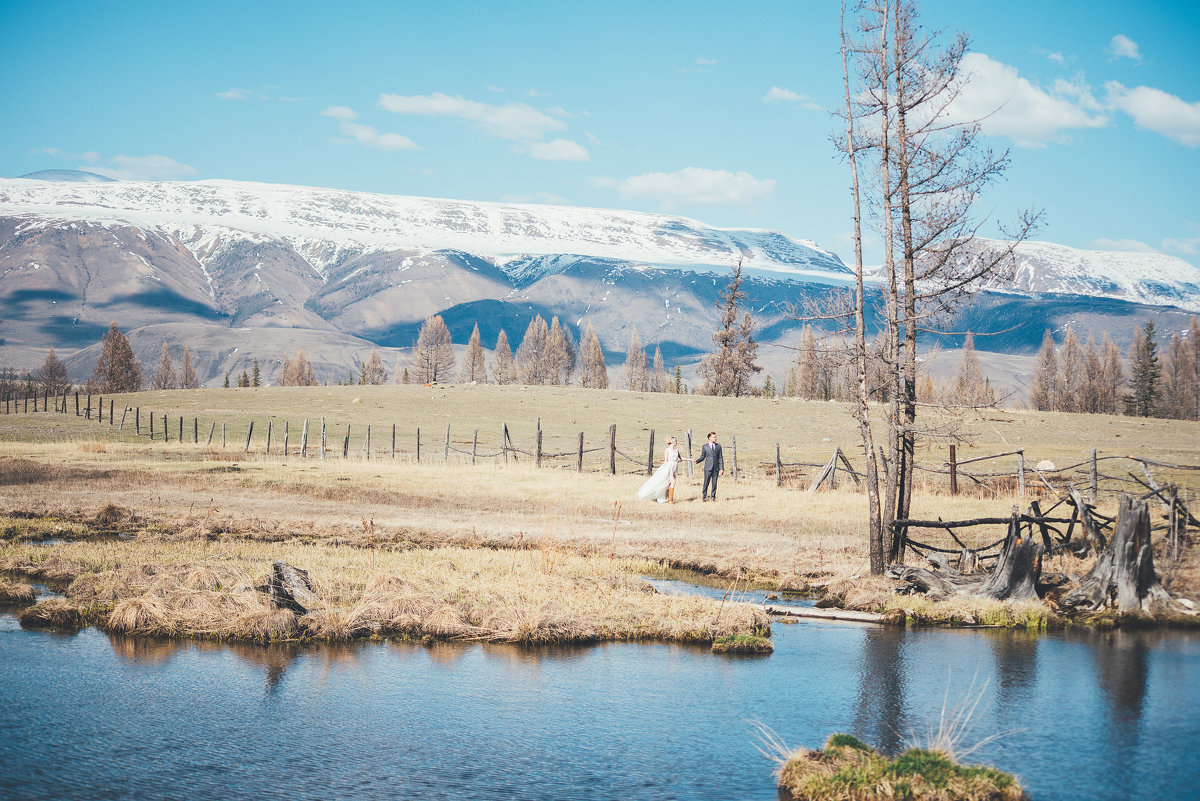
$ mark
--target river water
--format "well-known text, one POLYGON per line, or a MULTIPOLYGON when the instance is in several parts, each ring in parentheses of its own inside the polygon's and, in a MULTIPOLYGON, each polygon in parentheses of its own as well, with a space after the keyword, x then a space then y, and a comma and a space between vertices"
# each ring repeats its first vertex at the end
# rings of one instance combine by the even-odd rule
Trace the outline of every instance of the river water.
POLYGON ((526 649, 509 646, 387 643, 258 647, 111 637, 94 629, 68 634, 21 630, 11 612, 0 614, 0 799, 298 799, 775 799, 772 765, 756 748, 755 723, 765 724, 790 746, 819 747, 830 732, 846 731, 890 751, 935 721, 949 691, 951 705, 984 687, 964 743, 1011 731, 968 757, 1017 774, 1035 799, 1200 799, 1200 634, 1134 631, 1033 634, 1006 630, 917 629, 817 621, 774 625, 775 653, 764 657, 721 657, 704 648, 656 644, 610 644, 587 647, 526 649))

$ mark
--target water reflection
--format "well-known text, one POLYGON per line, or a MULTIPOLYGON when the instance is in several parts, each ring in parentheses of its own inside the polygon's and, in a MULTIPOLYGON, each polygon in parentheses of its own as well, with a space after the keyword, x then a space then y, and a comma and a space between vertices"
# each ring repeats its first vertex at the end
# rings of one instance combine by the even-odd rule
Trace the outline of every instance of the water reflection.
POLYGON ((864 632, 858 682, 858 692, 854 726, 855 735, 886 753, 895 754, 902 750, 904 735, 911 730, 904 706, 904 663, 902 651, 904 631, 891 627, 871 627, 864 632))
POLYGON ((0 765, 0 797, 177 797, 180 780, 201 794, 238 800, 311 794, 311 776, 319 774, 326 796, 344 798, 774 799, 771 765, 757 753, 748 720, 765 722, 791 745, 819 746, 833 731, 849 731, 893 753, 949 700, 990 682, 975 718, 974 740, 1020 726, 1025 732, 987 746, 973 758, 1018 774, 1038 801, 1050 799, 1194 798, 1200 736, 1200 635, 1175 632, 1050 633, 890 628, 819 620, 774 627, 775 653, 766 659, 728 659, 699 647, 621 643, 567 648, 404 642, 254 646, 107 636, 91 629, 70 636, 6 626, 0 613, 0 765))

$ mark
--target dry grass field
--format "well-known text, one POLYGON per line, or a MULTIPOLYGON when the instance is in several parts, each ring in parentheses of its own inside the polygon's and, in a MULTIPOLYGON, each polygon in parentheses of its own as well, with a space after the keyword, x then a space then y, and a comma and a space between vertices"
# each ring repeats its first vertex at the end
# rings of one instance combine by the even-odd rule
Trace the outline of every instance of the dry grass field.
MULTIPOLYGON (((866 579, 865 501, 843 474, 836 490, 806 493, 815 467, 788 467, 783 487, 775 486, 775 443, 784 463, 823 464, 837 445, 855 460, 857 428, 845 405, 550 388, 475 386, 385 386, 245 389, 151 392, 113 398, 118 422, 125 406, 140 408, 142 435, 134 434, 132 410, 122 428, 100 421, 67 414, 0 414, 0 567, 10 575, 79 582, 83 575, 107 575, 116 589, 98 600, 79 586, 70 599, 114 629, 226 637, 351 636, 395 630, 529 642, 627 638, 709 640, 762 625, 753 615, 737 617, 703 602, 681 614, 664 599, 642 591, 632 576, 688 568, 735 587, 750 581, 784 589, 834 588, 847 605, 879 609, 902 606, 924 617, 1039 625, 1046 610, 966 601, 940 615, 913 598, 894 598, 885 580, 866 579), (324 621, 259 621, 263 609, 193 610, 170 623, 160 617, 165 597, 178 608, 195 571, 225 570, 215 595, 260 582, 276 558, 309 570, 324 591, 324 621), (697 448, 707 430, 716 430, 725 448, 727 469, 716 505, 699 503, 699 477, 682 475, 675 505, 637 502, 635 493, 643 478, 651 428, 659 451, 667 435, 691 431, 697 448), (405 581, 389 598, 418 594, 426 616, 449 605, 452 625, 404 626, 378 612, 380 582, 405 581), (533 452, 540 418, 544 453, 569 453, 534 466, 529 456, 498 458, 500 428, 507 423, 515 448, 533 452), (623 606, 597 590, 598 582, 628 595, 631 605, 617 625, 605 610, 623 606), (608 425, 616 426, 619 450, 616 475, 608 475, 608 425), (464 574, 495 588, 493 596, 460 592, 464 574), (304 419, 311 425, 307 459, 297 453, 304 419), (322 415, 328 430, 326 459, 316 454, 322 415), (125 608, 119 626, 115 605, 141 597, 138 615, 125 608), (580 431, 588 449, 582 474, 575 469, 580 431), (157 416, 155 441, 147 437, 149 409, 157 416), (731 477, 733 440, 737 441, 739 478, 731 477), (352 431, 348 459, 341 458, 346 425, 352 431), (249 615, 246 631, 220 627, 249 615), (133 540, 96 539, 96 534, 135 534, 133 540), (161 415, 170 422, 171 441, 162 441, 161 415), (509 609, 509 617, 487 617, 485 608, 509 609), (445 430, 449 422, 453 451, 445 458, 445 430), (130 571, 159 577, 157 584, 134 578, 130 571), (571 600, 575 595, 607 599, 603 604, 571 600), (364 453, 366 427, 372 430, 370 458, 364 453), (273 429, 271 454, 266 453, 267 421, 273 429), (251 419, 255 428, 248 453, 244 444, 251 419), (391 425, 397 429, 397 455, 391 452, 391 425), (423 437, 420 462, 415 451, 417 428, 423 437), (283 422, 287 421, 289 452, 283 453, 283 422), (183 443, 178 442, 179 417, 185 420, 183 443), (469 454, 478 429, 477 461, 469 454)), ((1200 464, 1200 425, 1188 422, 994 411, 929 421, 959 434, 958 459, 1024 448, 1027 462, 1081 463, 1091 449, 1176 463, 1200 464)), ((1027 505, 1012 485, 949 496, 943 475, 920 472, 911 516, 946 520, 1008 515, 1013 505, 1027 505)), ((1181 563, 1158 563, 1173 592, 1195 598, 1200 577, 1188 549, 1181 563)), ((940 468, 948 448, 943 444, 922 448, 917 463, 940 468)), ((1200 472, 1158 473, 1193 495, 1200 472)), ((1078 575, 1088 567, 1065 555, 1044 568, 1078 575)), ((992 542, 997 531, 964 534, 973 545, 992 542)), ((1015 456, 979 471, 1015 470, 1015 456)), ((1113 513, 1117 495, 1104 493, 1099 507, 1113 513)))

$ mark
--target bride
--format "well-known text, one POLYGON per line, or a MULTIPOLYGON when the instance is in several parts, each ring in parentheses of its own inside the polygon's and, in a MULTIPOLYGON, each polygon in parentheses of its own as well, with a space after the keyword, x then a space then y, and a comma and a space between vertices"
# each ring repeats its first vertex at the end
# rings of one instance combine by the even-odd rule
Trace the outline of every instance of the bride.
POLYGON ((667 440, 663 463, 649 479, 642 485, 637 494, 640 500, 654 498, 661 503, 665 502, 674 503, 674 495, 677 471, 680 459, 676 437, 670 436, 667 440))

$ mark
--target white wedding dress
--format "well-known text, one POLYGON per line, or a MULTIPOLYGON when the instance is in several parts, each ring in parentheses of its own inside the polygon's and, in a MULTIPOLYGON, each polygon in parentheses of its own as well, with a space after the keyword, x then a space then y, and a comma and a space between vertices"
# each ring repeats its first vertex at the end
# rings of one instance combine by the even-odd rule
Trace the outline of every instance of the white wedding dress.
POLYGON ((665 503, 671 476, 676 474, 679 462, 679 454, 677 449, 668 448, 663 463, 638 491, 637 496, 639 500, 645 500, 654 499, 665 503))

